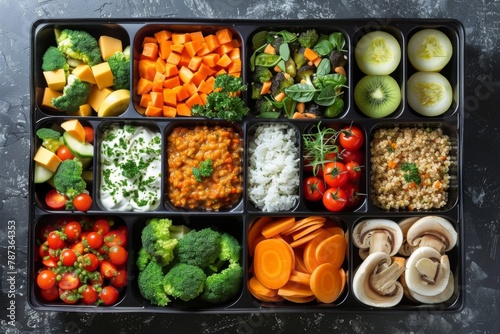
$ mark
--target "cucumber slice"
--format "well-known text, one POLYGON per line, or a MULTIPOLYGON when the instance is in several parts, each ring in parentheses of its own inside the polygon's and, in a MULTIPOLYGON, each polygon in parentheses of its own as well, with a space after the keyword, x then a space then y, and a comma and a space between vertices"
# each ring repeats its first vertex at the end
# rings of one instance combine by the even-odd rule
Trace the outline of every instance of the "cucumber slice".
POLYGON ((83 158, 92 158, 94 153, 94 146, 87 142, 81 142, 68 132, 64 132, 63 139, 65 144, 68 148, 76 157, 83 158))
POLYGON ((34 183, 43 183, 49 180, 54 174, 55 173, 48 169, 37 163, 35 163, 34 172, 34 183))

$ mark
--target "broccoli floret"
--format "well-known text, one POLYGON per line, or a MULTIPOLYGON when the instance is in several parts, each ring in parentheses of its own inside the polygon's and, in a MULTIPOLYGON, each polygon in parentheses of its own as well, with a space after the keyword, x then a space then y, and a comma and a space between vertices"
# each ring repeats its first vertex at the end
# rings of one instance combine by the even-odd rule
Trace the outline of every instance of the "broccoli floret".
POLYGON ((291 76, 291 77, 295 77, 296 76, 297 68, 295 63, 293 59, 291 58, 285 62, 285 72, 291 76))
POLYGON ((179 262, 197 266, 203 269, 214 263, 217 259, 221 248, 220 241, 220 233, 209 228, 198 230, 192 230, 178 241, 178 257, 179 262))
POLYGON ((202 269, 196 266, 184 263, 178 263, 170 269, 163 279, 163 284, 164 292, 168 295, 186 301, 196 298, 204 289, 204 283, 206 279, 206 276, 202 269))
POLYGON ((142 230, 141 239, 143 247, 151 256, 153 258, 162 265, 168 265, 173 260, 175 255, 174 252, 178 244, 178 240, 171 237, 169 228, 172 226, 172 221, 165 218, 151 218, 142 230))
POLYGON ((270 90, 272 95, 275 96, 294 84, 294 80, 295 79, 290 76, 286 76, 283 72, 278 72, 273 78, 270 90))
POLYGON ((91 90, 91 85, 87 82, 82 81, 72 74, 71 73, 68 77, 67 83, 63 90, 63 94, 60 96, 52 99, 52 104, 58 109, 62 111, 70 112, 74 112, 78 111, 79 107, 84 104, 87 100, 90 94, 91 90))
POLYGON ((140 271, 138 277, 138 284, 139 290, 141 294, 145 299, 149 300, 152 304, 160 306, 166 306, 170 301, 165 292, 163 288, 163 283, 164 275, 162 265, 152 259, 148 264, 143 271, 140 271))
POLYGON ((60 69, 64 70, 67 77, 69 74, 69 65, 66 58, 62 52, 58 48, 54 46, 50 46, 43 55, 42 60, 42 71, 52 71, 60 69))
POLYGON ((82 162, 77 158, 62 161, 56 171, 53 177, 53 182, 55 187, 58 192, 64 195, 68 198, 67 209, 71 209, 73 199, 84 191, 86 187, 86 183, 82 177, 82 162))
POLYGON ((307 83, 312 84, 312 77, 315 73, 315 68, 312 66, 308 65, 304 65, 297 70, 297 74, 295 78, 295 81, 299 83, 303 81, 307 83))
POLYGON ((236 262, 233 262, 225 269, 219 273, 215 273, 207 277, 201 298, 203 300, 210 303, 224 303, 234 296, 240 291, 242 282, 243 270, 240 264, 236 262))
POLYGON ((115 90, 122 89, 130 89, 130 48, 128 45, 123 51, 115 53, 107 59, 109 65, 113 75, 114 83, 113 87, 115 90))
POLYGON ((308 61, 306 57, 304 55, 305 49, 304 47, 300 47, 298 50, 292 53, 292 58, 295 63, 297 69, 298 68, 299 68, 306 64, 308 61))
POLYGON ((220 251, 218 258, 222 261, 228 261, 231 263, 239 263, 240 260, 241 246, 239 242, 235 237, 228 233, 222 233, 220 238, 220 242, 221 246, 220 251))
POLYGON ((307 48, 312 48, 317 42, 319 38, 319 36, 315 29, 310 29, 308 30, 303 32, 299 34, 298 39, 298 41, 302 47, 307 48))
POLYGON ((152 259, 150 254, 148 253, 144 247, 141 247, 138 253, 138 258, 137 256, 136 264, 139 270, 139 271, 143 271, 152 259))
POLYGON ((253 81, 256 82, 263 83, 272 79, 272 73, 267 67, 261 66, 256 66, 254 71, 253 74, 253 81))
POLYGON ((61 135, 58 131, 48 128, 41 128, 37 130, 36 134, 42 141, 43 139, 42 146, 44 147, 52 152, 56 152, 64 143, 61 139, 61 135))
POLYGON ((271 112, 275 112, 277 111, 275 106, 272 101, 264 97, 264 98, 257 100, 255 108, 256 108, 257 113, 261 114, 264 113, 271 112))
POLYGON ((261 93, 263 86, 263 84, 255 82, 252 82, 251 85, 251 98, 255 100, 257 100, 261 98, 261 93))
POLYGON ((56 42, 60 51, 70 58, 81 60, 88 65, 93 66, 102 62, 101 55, 97 40, 87 32, 79 30, 64 29, 60 33, 56 32, 56 42))

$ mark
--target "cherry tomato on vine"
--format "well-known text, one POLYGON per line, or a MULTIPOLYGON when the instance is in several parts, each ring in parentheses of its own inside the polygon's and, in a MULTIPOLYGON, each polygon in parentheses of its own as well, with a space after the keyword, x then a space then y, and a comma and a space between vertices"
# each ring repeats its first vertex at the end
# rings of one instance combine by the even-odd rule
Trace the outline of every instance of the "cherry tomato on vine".
POLYGON ((68 199, 67 198, 67 197, 59 193, 58 193, 56 189, 50 189, 47 193, 45 197, 45 201, 48 207, 55 210, 60 210, 64 208, 68 199))
POLYGON ((347 201, 346 208, 354 208, 358 206, 361 203, 362 199, 361 195, 359 193, 359 186, 356 184, 352 182, 347 182, 342 188, 345 192, 347 197, 347 201))
POLYGON ((51 288, 55 285, 56 281, 56 274, 50 270, 49 269, 45 269, 40 272, 37 277, 37 284, 41 289, 46 290, 51 288))
POLYGON ((326 209, 333 212, 337 212, 342 210, 346 207, 347 203, 347 196, 344 190, 340 188, 328 188, 325 192, 323 199, 323 203, 326 209))
POLYGON ((360 165, 356 162, 354 161, 352 161, 344 165, 346 166, 348 172, 347 173, 349 180, 354 181, 358 181, 361 177, 361 169, 360 165))
POLYGON ((74 158, 76 158, 75 157, 71 151, 64 145, 62 145, 57 151, 57 155, 62 161, 66 160, 70 160, 74 158))
POLYGON ((325 165, 325 168, 323 172, 323 177, 326 184, 330 187, 339 187, 345 184, 348 180, 347 168, 343 163, 336 161, 337 162, 332 162, 325 165))
POLYGON ((73 201, 73 204, 76 210, 83 211, 87 211, 91 208, 92 204, 92 199, 89 194, 83 193, 76 196, 73 201))
POLYGON ((362 150, 351 151, 349 150, 343 150, 340 154, 340 158, 341 158, 343 163, 345 164, 350 162, 353 161, 357 162, 359 165, 363 165, 364 160, 364 156, 362 150))
POLYGON ((341 146, 347 150, 351 151, 355 151, 360 149, 364 142, 364 133, 359 127, 351 125, 352 126, 347 126, 342 129, 339 138, 339 142, 341 146))
POLYGON ((306 200, 314 202, 319 201, 321 200, 325 191, 325 186, 323 180, 318 177, 314 176, 308 176, 304 181, 303 186, 304 196, 306 200))
POLYGON ((70 241, 75 241, 80 238, 80 235, 82 230, 81 225, 79 222, 75 221, 70 221, 64 228, 64 232, 70 241))
POLYGON ((114 304, 118 299, 118 295, 119 297, 118 291, 115 287, 111 286, 104 286, 99 295, 100 299, 103 301, 104 305, 109 305, 114 304))
POLYGON ((60 259, 63 265, 66 266, 71 266, 76 262, 77 258, 77 256, 75 252, 71 249, 64 249, 61 253, 60 259))

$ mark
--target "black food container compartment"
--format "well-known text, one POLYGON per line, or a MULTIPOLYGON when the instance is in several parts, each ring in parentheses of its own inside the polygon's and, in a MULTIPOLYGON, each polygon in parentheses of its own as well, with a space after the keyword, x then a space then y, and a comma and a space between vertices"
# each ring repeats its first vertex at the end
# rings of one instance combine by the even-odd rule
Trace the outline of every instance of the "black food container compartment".
POLYGON ((35 133, 40 127, 56 127, 66 120, 77 119, 94 130, 94 156, 86 167, 93 177, 87 189, 94 200, 92 206, 86 213, 68 210, 52 210, 43 202, 50 185, 33 183, 35 162, 31 161, 29 193, 30 198, 28 292, 28 301, 37 310, 81 312, 223 313, 276 312, 388 313, 395 312, 457 312, 463 307, 465 290, 464 225, 462 206, 462 166, 464 95, 464 54, 465 32, 460 22, 448 19, 391 19, 313 20, 304 25, 304 21, 217 20, 159 19, 117 19, 111 20, 65 19, 36 21, 32 28, 31 57, 31 116, 32 124, 31 157, 42 143, 35 133), (243 121, 234 123, 197 117, 146 117, 139 105, 140 99, 135 90, 138 78, 137 67, 142 40, 162 29, 183 32, 201 31, 205 33, 213 33, 221 28, 228 28, 241 43, 242 77, 244 83, 251 84, 252 74, 249 59, 254 51, 251 38, 262 31, 283 31, 301 32, 313 28, 322 34, 341 33, 345 39, 347 86, 343 94, 344 110, 334 118, 288 119, 283 115, 275 119, 260 118, 255 111, 255 101, 248 90, 241 95, 250 111, 243 121), (438 216, 449 220, 458 234, 457 244, 447 253, 454 278, 454 292, 447 301, 435 304, 418 303, 405 296, 397 305, 390 307, 373 307, 360 302, 353 292, 353 278, 362 261, 352 240, 354 228, 362 221, 368 219, 388 219, 398 222, 408 218, 421 218, 428 216, 438 216), (286 217, 304 218, 311 216, 320 216, 339 223, 345 234, 347 249, 342 267, 346 274, 346 284, 339 298, 333 303, 264 302, 254 298, 248 289, 247 282, 252 270, 252 259, 248 250, 248 231, 254 222, 263 217, 279 218, 286 217), (176 301, 164 307, 154 306, 141 296, 137 282, 138 270, 135 263, 141 243, 140 234, 148 219, 156 217, 170 218, 175 225, 184 224, 192 228, 214 227, 231 234, 242 244, 241 262, 244 272, 241 289, 229 302, 218 305, 209 305, 197 299, 187 303, 176 301), (65 219, 95 219, 107 217, 128 228, 127 286, 121 289, 118 301, 110 306, 67 305, 59 301, 47 303, 41 297, 35 280, 40 267, 37 240, 43 227, 65 219), (46 84, 41 68, 43 52, 50 46, 55 46, 54 28, 68 28, 85 30, 97 38, 104 34, 120 39, 124 46, 131 45, 130 89, 131 97, 129 105, 122 114, 110 117, 86 116, 74 116, 44 108, 41 103, 46 84), (441 128, 450 139, 451 149, 450 184, 447 204, 440 208, 420 211, 404 209, 386 211, 372 202, 370 145, 374 132, 381 128, 441 128), (168 180, 167 145, 168 137, 176 127, 193 128, 197 126, 228 126, 240 135, 242 146, 241 176, 243 191, 239 200, 232 205, 218 211, 178 208, 167 198, 168 180), (144 212, 106 210, 100 200, 99 190, 102 186, 100 146, 103 132, 113 123, 124 125, 145 126, 159 132, 161 140, 161 175, 159 204, 152 210, 144 212), (305 170, 303 135, 316 131, 319 122, 323 126, 339 129, 352 124, 362 129, 365 140, 360 152, 364 163, 359 183, 360 191, 365 195, 355 207, 345 211, 330 212, 319 203, 308 202, 304 197, 303 180, 312 174, 305 170), (288 210, 267 212, 256 207, 247 192, 249 172, 249 145, 258 126, 266 124, 287 125, 296 131, 297 165, 299 183, 296 190, 297 201, 288 210), (401 61, 391 75, 401 88, 401 102, 394 112, 383 118, 370 118, 361 112, 354 99, 354 88, 364 75, 356 63, 354 51, 360 39, 371 31, 384 31, 395 37, 401 48, 401 61), (439 71, 449 81, 454 93, 454 99, 447 111, 436 117, 421 116, 408 103, 406 82, 417 70, 408 59, 408 42, 417 31, 428 28, 437 29, 445 34, 451 41, 453 54, 447 65, 439 71))

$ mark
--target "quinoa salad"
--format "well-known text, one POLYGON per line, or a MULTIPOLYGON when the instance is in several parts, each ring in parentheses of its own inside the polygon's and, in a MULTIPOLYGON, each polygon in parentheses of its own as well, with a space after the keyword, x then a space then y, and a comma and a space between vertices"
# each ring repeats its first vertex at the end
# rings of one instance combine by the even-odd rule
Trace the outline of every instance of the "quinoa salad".
POLYGON ((442 208, 448 201, 448 189, 450 185, 450 179, 449 170, 452 162, 450 155, 451 146, 449 136, 443 133, 442 128, 406 128, 395 127, 375 130, 371 144, 371 199, 376 206, 386 210, 426 210, 442 208))

